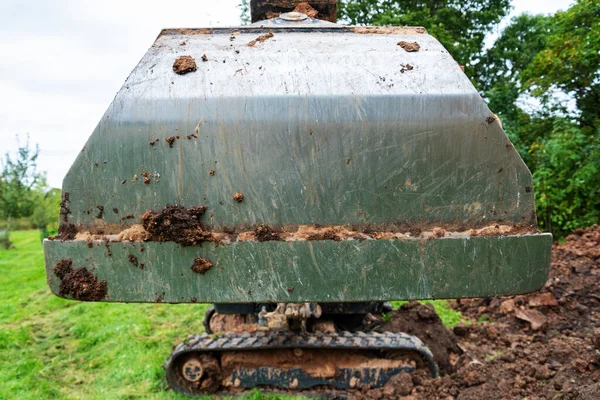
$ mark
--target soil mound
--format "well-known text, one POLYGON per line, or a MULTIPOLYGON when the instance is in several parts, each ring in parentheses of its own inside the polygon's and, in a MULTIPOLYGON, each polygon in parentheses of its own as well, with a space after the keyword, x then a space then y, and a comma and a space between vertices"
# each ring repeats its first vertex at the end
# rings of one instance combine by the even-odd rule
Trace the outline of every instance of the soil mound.
POLYGON ((502 298, 461 300, 454 303, 455 308, 475 320, 490 320, 484 323, 454 327, 455 334, 460 337, 459 343, 464 353, 455 365, 455 372, 435 380, 425 379, 410 392, 418 399, 439 399, 443 398, 470 399, 496 398, 509 399, 600 399, 600 393, 600 230, 599 226, 588 229, 579 229, 569 236, 564 244, 554 244, 552 251, 552 264, 549 278, 542 291, 526 295, 502 298))
POLYGON ((443 324, 432 305, 415 302, 410 302, 403 305, 398 309, 392 312, 390 320, 383 327, 383 331, 398 332, 403 332, 417 337, 423 341, 433 354, 436 361, 441 372, 446 373, 453 371, 452 361, 457 359, 463 353, 458 344, 457 339, 453 332, 448 330, 443 324))

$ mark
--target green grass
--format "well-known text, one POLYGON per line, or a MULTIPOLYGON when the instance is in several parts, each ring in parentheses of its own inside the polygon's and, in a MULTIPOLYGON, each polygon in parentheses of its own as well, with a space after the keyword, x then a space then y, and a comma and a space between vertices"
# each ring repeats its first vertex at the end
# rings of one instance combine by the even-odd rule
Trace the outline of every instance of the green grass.
MULTIPOLYGON (((188 399, 186 397, 167 390, 162 365, 175 344, 185 339, 189 333, 203 332, 202 318, 207 306, 200 304, 182 305, 87 303, 63 300, 51 294, 46 284, 43 255, 38 231, 11 231, 11 240, 16 248, 9 250, 0 249, 0 399, 188 399)), ((446 302, 433 302, 444 323, 451 326, 461 321, 461 315, 450 309, 446 302)), ((281 396, 269 396, 254 392, 246 398, 254 400, 281 399, 281 396)))
MULTIPOLYGON (((208 305, 113 304, 105 303, 85 303, 63 300, 52 295, 46 285, 42 249, 38 231, 17 231, 10 234, 16 249, 0 251, 0 399, 188 399, 166 390, 162 365, 174 345, 186 338, 191 332, 203 332, 202 317, 208 305)), ((278 398, 254 393, 247 397, 254 400, 278 398)))
MULTIPOLYGON (((432 304, 443 323, 446 327, 451 328, 459 324, 471 323, 473 322, 463 317, 461 313, 451 308, 448 301, 444 300, 424 300, 420 303, 432 304)), ((403 304, 407 301, 394 301, 391 302, 395 309, 399 308, 403 304)))

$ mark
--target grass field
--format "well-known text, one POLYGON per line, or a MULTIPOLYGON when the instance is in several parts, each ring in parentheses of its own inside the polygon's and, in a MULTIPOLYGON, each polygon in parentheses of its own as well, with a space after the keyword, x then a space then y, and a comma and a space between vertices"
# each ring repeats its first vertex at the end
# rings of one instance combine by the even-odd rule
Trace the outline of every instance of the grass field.
MULTIPOLYGON (((42 248, 38 231, 19 231, 10 233, 15 248, 10 250, 0 249, 0 399, 188 399, 166 389, 162 364, 175 344, 186 338, 188 334, 203 331, 202 318, 207 305, 190 305, 83 303, 60 299, 51 294, 46 284, 42 248)), ((461 321, 461 316, 448 308, 446 302, 433 302, 445 324, 453 325, 461 321)), ((268 396, 255 392, 247 397, 256 400, 282 398, 278 396, 268 396)))

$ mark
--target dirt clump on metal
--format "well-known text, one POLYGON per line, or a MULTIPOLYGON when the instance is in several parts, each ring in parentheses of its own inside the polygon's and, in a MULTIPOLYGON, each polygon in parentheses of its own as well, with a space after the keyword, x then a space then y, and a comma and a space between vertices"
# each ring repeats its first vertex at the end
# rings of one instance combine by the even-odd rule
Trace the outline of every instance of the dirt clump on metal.
POLYGON ((281 240, 281 233, 267 226, 263 225, 259 225, 254 231, 255 240, 260 242, 281 240))
POLYGON ((353 26, 348 28, 354 33, 359 34, 397 34, 401 35, 420 34, 426 34, 427 30, 422 27, 409 27, 373 26, 353 26))
POLYGON ((246 45, 249 47, 253 47, 258 43, 264 42, 265 41, 273 37, 275 35, 271 32, 268 32, 268 33, 258 36, 257 38, 251 41, 246 45))
POLYGON ((197 69, 196 63, 193 57, 189 56, 179 56, 175 61, 173 65, 173 71, 177 74, 181 75, 196 71, 197 69))
POLYGON ((102 219, 104 214, 104 206, 98 205, 96 207, 98 210, 98 212, 95 218, 100 219, 102 219))
POLYGON ((418 52, 420 49, 420 45, 416 42, 399 41, 401 42, 396 43, 406 51, 409 52, 418 52))
POLYGON ((144 226, 140 224, 135 224, 130 227, 126 229, 119 233, 118 237, 118 241, 141 241, 139 242, 147 241, 151 236, 149 232, 145 230, 144 226))
POLYGON ((140 264, 137 257, 135 255, 131 254, 129 254, 128 257, 128 261, 133 265, 138 268, 143 269, 143 264, 140 264))
POLYGON ((60 204, 60 209, 59 213, 63 221, 66 222, 68 221, 68 217, 71 212, 69 207, 70 199, 70 194, 69 192, 65 192, 62 194, 62 198, 60 204))
POLYGON ((191 270, 196 273, 203 275, 212 268, 213 268, 213 263, 209 260, 205 258, 200 257, 196 257, 198 258, 195 258, 194 262, 191 267, 191 270))
POLYGON ((175 205, 167 205, 161 212, 155 212, 148 210, 141 216, 143 228, 149 233, 149 240, 163 242, 173 241, 183 246, 191 246, 199 244, 210 238, 210 233, 203 231, 201 224, 201 219, 207 208, 206 206, 200 206, 188 208, 175 205))
POLYGON ((60 224, 58 231, 58 235, 53 239, 63 240, 63 241, 67 240, 71 240, 75 239, 76 235, 77 235, 78 231, 77 227, 73 224, 60 224))
POLYGON ((176 139, 176 137, 174 136, 170 136, 165 139, 167 142, 170 148, 174 147, 173 146, 173 144, 176 139))
POLYGON ((58 293, 62 296, 71 297, 74 299, 82 301, 99 301, 103 299, 107 296, 107 282, 98 280, 93 274, 86 269, 82 267, 75 269, 72 268, 72 260, 68 259, 63 259, 57 263, 53 270, 56 276, 61 280, 58 293))
POLYGON ((232 196, 233 200, 234 200, 239 203, 243 201, 244 200, 244 196, 243 193, 239 192, 237 192, 232 196))

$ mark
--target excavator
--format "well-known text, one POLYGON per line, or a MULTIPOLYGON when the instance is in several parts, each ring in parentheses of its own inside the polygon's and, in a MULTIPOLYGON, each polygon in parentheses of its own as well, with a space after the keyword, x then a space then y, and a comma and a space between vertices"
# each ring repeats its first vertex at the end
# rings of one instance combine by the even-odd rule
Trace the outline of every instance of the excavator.
POLYGON ((43 242, 48 284, 54 294, 71 300, 136 303, 213 303, 204 317, 205 332, 193 334, 173 349, 164 366, 169 387, 187 395, 238 394, 255 388, 301 394, 317 392, 335 395, 383 387, 397 374, 423 372, 437 376, 436 360, 418 337, 379 330, 392 300, 448 299, 513 295, 539 290, 548 277, 552 236, 537 229, 532 176, 492 112, 449 52, 422 27, 347 26, 336 23, 336 1, 252 0, 252 24, 240 27, 164 29, 126 80, 63 180, 59 235, 43 242))

